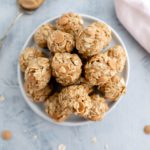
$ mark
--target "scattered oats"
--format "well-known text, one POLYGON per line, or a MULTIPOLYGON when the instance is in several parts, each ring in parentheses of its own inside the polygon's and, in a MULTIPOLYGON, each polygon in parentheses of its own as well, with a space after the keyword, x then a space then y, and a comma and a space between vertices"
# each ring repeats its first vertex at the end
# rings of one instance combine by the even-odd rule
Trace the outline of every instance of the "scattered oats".
POLYGON ((108 144, 105 144, 104 147, 105 150, 108 150, 109 148, 108 144))
POLYGON ((60 144, 58 147, 58 150, 66 150, 66 146, 64 144, 60 144))
POLYGON ((0 96, 0 102, 3 102, 5 99, 5 97, 1 95, 0 96))
POLYGON ((91 141, 93 144, 97 143, 97 138, 96 137, 92 137, 91 141))
POLYGON ((33 135, 33 139, 37 140, 36 139, 39 137, 37 135, 33 135))

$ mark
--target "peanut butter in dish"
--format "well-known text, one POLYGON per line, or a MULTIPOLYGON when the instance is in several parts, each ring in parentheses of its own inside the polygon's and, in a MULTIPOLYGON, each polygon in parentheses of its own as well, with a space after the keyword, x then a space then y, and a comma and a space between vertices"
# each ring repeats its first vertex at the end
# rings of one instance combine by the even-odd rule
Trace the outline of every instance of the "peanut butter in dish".
POLYGON ((29 10, 34 10, 40 7, 45 0, 18 0, 19 5, 23 8, 29 10))

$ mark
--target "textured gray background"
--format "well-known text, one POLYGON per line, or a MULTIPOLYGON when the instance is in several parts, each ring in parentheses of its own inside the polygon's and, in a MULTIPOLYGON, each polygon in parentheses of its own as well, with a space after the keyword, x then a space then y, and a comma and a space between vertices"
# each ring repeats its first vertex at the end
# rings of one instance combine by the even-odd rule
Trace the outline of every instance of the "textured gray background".
MULTIPOLYGON (((107 149, 112 150, 150 150, 150 136, 145 135, 143 132, 143 126, 150 123, 150 55, 140 46, 136 42, 117 20, 114 9, 114 4, 112 0, 47 0, 46 3, 31 16, 23 16, 16 24, 11 31, 8 38, 6 40, 2 50, 0 52, 0 95, 4 95, 6 100, 0 103, 0 132, 5 129, 10 129, 13 133, 13 139, 7 142, 0 139, 0 150, 57 150, 58 145, 62 143, 66 145, 67 150, 103 150, 107 149), (17 62, 19 53, 25 41, 34 28, 44 21, 49 18, 69 11, 72 11, 91 15, 99 18, 105 21, 117 31, 125 43, 129 54, 131 67, 130 77, 127 94, 124 97, 121 102, 103 121, 80 127, 63 127, 52 124, 38 117, 28 106, 25 102, 18 87, 17 74, 17 62), (91 142, 91 138, 96 136, 97 141, 96 145, 91 142), (37 138, 33 138, 36 134, 37 138)), ((17 12, 17 9, 15 4, 15 0, 0 0, 0 37, 1 35, 17 12)))

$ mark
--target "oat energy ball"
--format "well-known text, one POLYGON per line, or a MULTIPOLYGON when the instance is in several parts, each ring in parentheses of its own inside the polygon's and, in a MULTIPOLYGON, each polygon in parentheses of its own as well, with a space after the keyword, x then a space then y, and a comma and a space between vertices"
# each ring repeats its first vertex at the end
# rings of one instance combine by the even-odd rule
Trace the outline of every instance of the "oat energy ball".
POLYGON ((26 69, 30 60, 31 60, 38 57, 44 57, 44 53, 40 50, 36 48, 32 47, 27 47, 29 48, 26 48, 20 56, 19 61, 21 70, 23 73, 26 69))
POLYGON ((91 100, 87 92, 83 86, 81 85, 71 85, 73 86, 66 87, 63 89, 62 90, 59 94, 59 100, 61 104, 61 106, 65 107, 69 107, 75 115, 77 115, 82 116, 82 117, 87 115, 88 113, 89 115, 89 110, 90 110, 92 106, 91 104, 91 100))
POLYGON ((75 46, 75 42, 74 38, 71 34, 63 32, 59 30, 57 30, 53 32, 49 35, 47 42, 49 50, 54 53, 61 52, 59 53, 66 52, 71 52, 75 46))
POLYGON ((90 57, 96 54, 97 54, 110 43, 111 39, 111 31, 107 25, 103 23, 97 22, 95 22, 80 32, 79 33, 76 39, 76 47, 79 53, 83 55, 84 58, 90 57))
POLYGON ((76 36, 79 31, 83 29, 83 20, 81 16, 77 14, 73 13, 67 13, 63 15, 56 21, 56 25, 57 29, 58 29, 65 32, 72 34, 74 36, 76 36))
POLYGON ((117 70, 117 72, 122 72, 124 68, 126 61, 127 57, 126 59, 126 54, 124 49, 119 45, 117 45, 109 49, 107 53, 108 53, 108 57, 110 57, 110 61, 109 65, 110 65, 112 69, 117 70))
POLYGON ((90 25, 91 26, 92 26, 96 28, 98 30, 96 31, 102 34, 101 36, 99 33, 99 37, 98 37, 101 43, 102 41, 104 43, 104 47, 109 46, 107 45, 111 42, 112 38, 111 31, 110 27, 106 24, 101 22, 95 22, 90 25))
POLYGON ((68 106, 68 105, 65 106, 60 103, 59 98, 59 93, 55 93, 54 95, 50 96, 47 100, 45 104, 45 111, 48 115, 49 116, 56 121, 60 122, 65 120, 70 116, 71 112, 69 107, 68 106))
POLYGON ((56 77, 57 82, 58 82, 64 86, 70 85, 76 82, 79 78, 81 74, 81 69, 82 63, 78 55, 77 54, 63 53, 56 53, 52 59, 51 65, 52 69, 52 74, 55 78, 56 77))
POLYGON ((47 40, 48 36, 52 34, 52 32, 56 29, 53 27, 54 26, 49 23, 48 23, 46 24, 45 24, 40 27, 39 28, 35 33, 34 35, 34 39, 35 43, 38 43, 36 44, 43 48, 46 48, 47 46, 47 40))
POLYGON ((19 5, 25 9, 29 10, 33 10, 36 9, 42 5, 42 3, 46 0, 18 0, 19 5))
POLYGON ((89 81, 86 81, 84 77, 80 77, 76 83, 74 84, 78 85, 82 85, 84 87, 88 94, 90 94, 94 91, 94 87, 87 82, 89 81))
POLYGON ((44 88, 40 90, 35 89, 37 88, 32 87, 31 89, 30 84, 27 80, 24 84, 24 88, 28 96, 32 98, 34 102, 38 103, 43 102, 46 100, 51 93, 52 91, 52 87, 49 85, 48 85, 44 88))
POLYGON ((104 97, 111 101, 117 101, 120 96, 125 93, 126 89, 126 87, 124 79, 116 75, 112 77, 107 83, 102 86, 99 86, 98 89, 103 93, 104 97))
POLYGON ((46 86, 50 80, 51 76, 50 62, 49 59, 41 57, 37 57, 39 58, 36 58, 31 61, 30 62, 25 72, 25 82, 29 82, 28 83, 29 88, 35 88, 36 90, 40 90, 46 87, 46 86))
POLYGON ((108 109, 108 107, 107 103, 106 103, 104 98, 100 97, 98 94, 94 94, 90 96, 92 101, 92 108, 91 108, 89 113, 85 118, 89 119, 90 120, 95 121, 103 119, 104 116, 108 109))
POLYGON ((112 76, 116 74, 116 71, 111 69, 109 65, 108 64, 108 60, 109 60, 107 56, 107 53, 100 53, 102 54, 98 54, 92 57, 87 63, 84 68, 85 70, 85 77, 86 79, 89 83, 90 84, 94 86, 97 85, 102 85, 106 83, 112 76))

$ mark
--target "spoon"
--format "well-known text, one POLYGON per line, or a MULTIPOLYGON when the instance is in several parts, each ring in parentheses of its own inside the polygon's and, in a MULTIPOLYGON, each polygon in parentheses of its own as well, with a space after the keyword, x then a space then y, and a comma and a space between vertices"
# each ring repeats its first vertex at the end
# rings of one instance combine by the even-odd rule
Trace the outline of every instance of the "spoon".
POLYGON ((10 31, 20 17, 24 15, 32 15, 33 13, 36 9, 32 10, 24 9, 26 8, 21 7, 19 3, 17 2, 18 9, 18 13, 16 15, 7 29, 4 33, 2 37, 0 39, 0 50, 2 48, 4 41, 7 37, 10 31))

